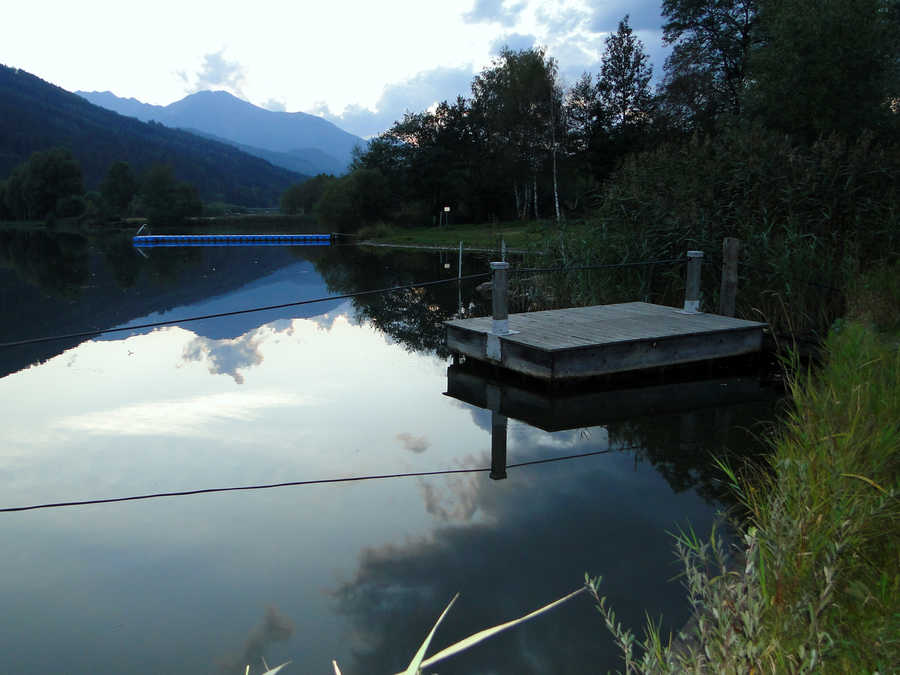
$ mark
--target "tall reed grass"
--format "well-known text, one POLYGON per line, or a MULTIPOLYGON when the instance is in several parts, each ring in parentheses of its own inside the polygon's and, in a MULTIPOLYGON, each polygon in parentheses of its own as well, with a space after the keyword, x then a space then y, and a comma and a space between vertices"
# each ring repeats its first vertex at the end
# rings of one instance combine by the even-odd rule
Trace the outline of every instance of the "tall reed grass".
MULTIPOLYGON (((629 157, 598 194, 584 226, 546 230, 545 243, 555 264, 574 266, 682 257, 689 249, 704 250, 703 306, 714 311, 718 304, 723 238, 736 237, 743 242, 739 264, 738 316, 769 321, 781 333, 813 328, 823 334, 834 319, 844 314, 847 281, 884 261, 891 263, 900 256, 900 155, 896 148, 882 147, 867 133, 851 143, 833 135, 811 146, 799 146, 788 137, 752 124, 740 124, 712 136, 661 147, 629 157)), ((559 304, 597 302, 613 297, 631 300, 647 298, 675 305, 683 288, 683 268, 659 268, 650 279, 649 270, 614 273, 576 273, 554 280, 551 295, 559 304)))
POLYGON ((767 465, 735 468, 720 464, 724 475, 746 510, 737 526, 742 538, 736 551, 729 551, 714 531, 707 541, 684 531, 676 538, 676 548, 685 568, 684 578, 697 620, 674 641, 665 641, 651 621, 641 641, 620 625, 599 591, 600 579, 587 579, 606 623, 624 654, 626 673, 799 673, 896 672, 900 665, 900 511, 898 476, 900 441, 900 348, 857 321, 839 323, 826 340, 826 365, 818 372, 797 370, 789 382, 794 404, 773 444, 767 465))

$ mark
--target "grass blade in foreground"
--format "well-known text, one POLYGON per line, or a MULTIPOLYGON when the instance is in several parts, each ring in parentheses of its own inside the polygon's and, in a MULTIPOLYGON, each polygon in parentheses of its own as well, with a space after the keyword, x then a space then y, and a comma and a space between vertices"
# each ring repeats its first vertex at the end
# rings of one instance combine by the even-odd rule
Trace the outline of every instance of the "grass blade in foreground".
POLYGON ((403 675, 418 675, 426 652, 435 633, 438 627, 448 612, 459 596, 458 592, 453 598, 437 620, 435 624, 415 655, 413 659, 403 675))
POLYGON ((554 608, 584 591, 583 587, 549 604, 521 617, 478 632, 450 646, 421 662, 420 668, 425 668, 467 649, 507 629, 529 620, 554 608))

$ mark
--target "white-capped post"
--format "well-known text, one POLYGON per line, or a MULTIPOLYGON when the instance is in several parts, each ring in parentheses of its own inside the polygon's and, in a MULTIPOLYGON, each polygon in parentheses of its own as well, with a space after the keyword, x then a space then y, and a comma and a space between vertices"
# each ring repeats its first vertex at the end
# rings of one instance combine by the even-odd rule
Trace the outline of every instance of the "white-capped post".
POLYGON ((509 263, 505 262, 491 262, 490 267, 492 271, 492 308, 493 312, 492 333, 495 335, 509 335, 508 308, 507 288, 508 286, 508 273, 509 263))
POLYGON ((698 313, 700 309, 701 267, 703 255, 702 251, 691 250, 687 252, 688 262, 686 276, 686 284, 684 306, 683 311, 686 313, 698 313))

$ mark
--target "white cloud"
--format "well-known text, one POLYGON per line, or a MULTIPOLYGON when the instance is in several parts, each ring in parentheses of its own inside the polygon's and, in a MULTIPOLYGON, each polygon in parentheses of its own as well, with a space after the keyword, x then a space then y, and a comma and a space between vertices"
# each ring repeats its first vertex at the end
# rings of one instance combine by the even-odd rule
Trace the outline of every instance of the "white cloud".
POLYGON ((205 54, 201 68, 193 77, 186 75, 183 71, 178 74, 189 85, 187 90, 190 94, 198 91, 214 89, 223 89, 241 98, 245 98, 243 91, 246 77, 244 67, 236 61, 230 61, 225 58, 223 48, 216 52, 205 54))
POLYGON ((138 20, 141 34, 159 36, 160 49, 134 48, 135 18, 111 0, 88 0, 78 3, 49 0, 45 3, 20 3, 13 8, 9 23, 24 29, 7 32, 0 44, 0 62, 29 71, 68 90, 109 90, 117 95, 163 106, 183 97, 184 92, 207 88, 222 88, 271 110, 316 111, 352 132, 369 137, 386 129, 407 110, 420 111, 441 100, 468 93, 472 76, 488 65, 503 41, 516 48, 542 44, 556 58, 563 74, 595 69, 599 56, 597 44, 629 12, 632 25, 646 43, 658 77, 662 70, 661 23, 658 0, 613 0, 598 3, 587 0, 448 0, 423 6, 419 0, 392 0, 390 4, 332 0, 326 3, 281 3, 265 0, 252 4, 203 0, 189 3, 161 0, 138 20))
POLYGON ((387 129, 396 121, 401 119, 406 111, 419 112, 427 109, 434 104, 446 100, 453 101, 459 95, 468 96, 474 72, 471 67, 464 66, 456 68, 441 67, 428 71, 418 73, 407 80, 386 85, 373 110, 356 104, 346 107, 341 113, 336 113, 324 102, 319 102, 310 112, 317 114, 333 122, 345 130, 363 137, 369 137, 387 129))
POLYGON ((524 1, 512 2, 504 2, 504 0, 475 0, 473 8, 463 15, 463 20, 468 23, 498 23, 505 26, 513 26, 518 22, 519 16, 528 3, 524 1))

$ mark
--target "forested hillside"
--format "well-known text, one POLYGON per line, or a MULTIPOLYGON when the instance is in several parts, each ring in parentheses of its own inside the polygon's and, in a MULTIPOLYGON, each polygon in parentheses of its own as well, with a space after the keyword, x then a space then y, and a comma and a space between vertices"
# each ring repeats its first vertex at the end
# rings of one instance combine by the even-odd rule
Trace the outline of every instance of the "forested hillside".
POLYGON ((34 152, 55 147, 66 147, 81 167, 86 189, 97 189, 114 162, 127 162, 139 175, 158 163, 171 166, 177 178, 194 186, 203 201, 220 201, 248 206, 274 206, 285 188, 305 177, 242 152, 232 146, 153 123, 144 123, 95 106, 78 96, 46 82, 22 70, 0 66, 0 179, 4 178, 34 152))

